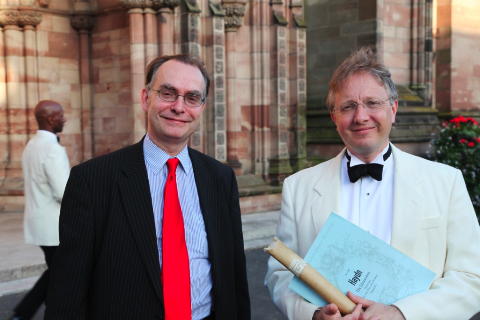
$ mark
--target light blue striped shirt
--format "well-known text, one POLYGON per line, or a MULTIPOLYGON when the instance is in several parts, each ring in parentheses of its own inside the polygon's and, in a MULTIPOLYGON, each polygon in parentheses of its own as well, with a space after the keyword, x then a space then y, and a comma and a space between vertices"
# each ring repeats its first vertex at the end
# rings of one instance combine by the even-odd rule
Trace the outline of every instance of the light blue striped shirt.
MULTIPOLYGON (((208 244, 204 221, 201 212, 192 164, 188 152, 188 148, 186 147, 176 156, 181 163, 176 170, 176 177, 179 199, 183 215, 187 248, 189 257, 191 290, 192 320, 200 320, 210 315, 212 302, 211 293, 212 284, 211 275, 211 267, 208 257, 208 244)), ((144 140, 143 146, 145 162, 147 170, 154 214, 157 242, 160 266, 162 265, 162 230, 163 208, 164 188, 168 171, 166 163, 171 156, 154 144, 147 134, 144 140)))

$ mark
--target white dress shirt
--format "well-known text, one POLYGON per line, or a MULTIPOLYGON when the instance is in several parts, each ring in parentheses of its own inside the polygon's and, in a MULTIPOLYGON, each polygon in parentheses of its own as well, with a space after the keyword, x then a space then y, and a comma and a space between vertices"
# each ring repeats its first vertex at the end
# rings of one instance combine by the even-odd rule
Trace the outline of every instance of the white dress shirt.
MULTIPOLYGON (((347 160, 346 156, 343 157, 341 167, 341 186, 340 209, 339 215, 340 215, 389 244, 391 239, 393 215, 394 158, 390 155, 384 162, 383 155, 388 151, 388 145, 371 163, 377 163, 383 165, 382 181, 378 181, 369 176, 363 177, 353 183, 349 180, 347 168, 347 160)), ((351 157, 350 167, 365 163, 347 151, 351 157)))
POLYGON ((43 246, 57 246, 59 243, 59 225, 60 205, 69 175, 70 171, 70 167, 69 162, 65 148, 60 145, 57 140, 57 136, 51 132, 43 130, 38 130, 36 134, 27 144, 24 150, 22 158, 22 163, 24 178, 25 200, 24 225, 24 236, 27 243, 43 246))

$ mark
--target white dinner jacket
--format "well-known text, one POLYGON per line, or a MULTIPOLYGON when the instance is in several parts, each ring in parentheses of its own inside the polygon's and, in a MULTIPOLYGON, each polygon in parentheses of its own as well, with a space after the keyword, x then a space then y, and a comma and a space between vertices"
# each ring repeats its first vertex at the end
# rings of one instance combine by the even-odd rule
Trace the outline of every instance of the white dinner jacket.
POLYGON ((27 243, 43 246, 57 246, 59 243, 59 238, 58 227, 61 201, 69 175, 70 169, 68 158, 65 149, 58 143, 56 135, 48 131, 38 130, 36 134, 27 144, 23 153, 22 163, 24 178, 25 200, 24 223, 24 236, 27 243))
MULTIPOLYGON (((393 217, 391 245, 430 269, 436 273, 436 279, 429 290, 403 299, 395 303, 403 313, 407 320, 467 320, 480 309, 480 229, 461 172, 443 164, 433 162, 411 155, 393 147, 393 157, 395 162, 393 217)), ((340 166, 344 150, 334 158, 318 165, 301 171, 287 178, 283 186, 281 213, 276 236, 303 258, 331 212, 338 212, 340 205, 340 166)), ((293 275, 272 258, 270 258, 265 282, 275 303, 290 320, 311 320, 315 307, 287 288, 293 275)))

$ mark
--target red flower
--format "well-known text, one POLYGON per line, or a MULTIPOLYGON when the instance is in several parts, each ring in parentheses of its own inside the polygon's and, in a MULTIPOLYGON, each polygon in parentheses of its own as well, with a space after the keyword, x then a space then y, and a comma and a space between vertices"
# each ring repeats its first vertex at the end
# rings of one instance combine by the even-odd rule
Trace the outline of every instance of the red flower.
POLYGON ((470 122, 474 124, 474 125, 478 125, 478 122, 473 118, 466 118, 466 122, 470 122))
POLYGON ((460 140, 459 138, 459 143, 465 144, 468 143, 468 140, 467 140, 463 138, 461 138, 460 140))
POLYGON ((470 147, 474 147, 475 146, 475 142, 468 142, 467 146, 470 147))
POLYGON ((475 139, 479 144, 480 142, 480 137, 478 137, 476 138, 475 139))

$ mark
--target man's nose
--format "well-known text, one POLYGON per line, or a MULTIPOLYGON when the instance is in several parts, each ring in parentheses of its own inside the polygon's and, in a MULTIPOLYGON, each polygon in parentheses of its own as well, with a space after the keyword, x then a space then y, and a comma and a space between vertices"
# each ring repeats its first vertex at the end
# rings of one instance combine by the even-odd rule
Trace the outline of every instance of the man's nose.
POLYGON ((363 122, 369 119, 369 113, 367 109, 364 104, 360 103, 359 103, 356 108, 353 116, 355 122, 363 122))
POLYGON ((171 109, 173 112, 178 113, 182 113, 184 112, 186 107, 185 104, 184 97, 180 95, 179 95, 175 101, 173 103, 172 101, 171 109))

